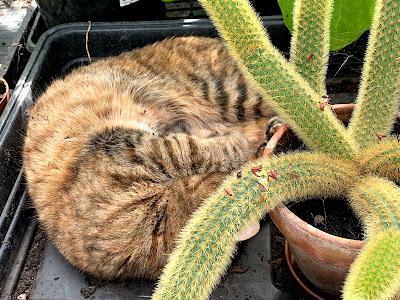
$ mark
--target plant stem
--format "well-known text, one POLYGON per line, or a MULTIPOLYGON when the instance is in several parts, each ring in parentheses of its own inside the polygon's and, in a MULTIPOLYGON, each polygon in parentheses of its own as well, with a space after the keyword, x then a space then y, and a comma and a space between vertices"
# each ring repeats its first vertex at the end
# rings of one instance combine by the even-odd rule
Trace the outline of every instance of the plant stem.
POLYGON ((230 52, 239 63, 246 77, 251 80, 273 107, 278 114, 286 121, 295 132, 310 148, 336 156, 347 158, 353 157, 357 148, 343 126, 329 109, 321 109, 321 104, 324 100, 323 95, 319 95, 298 73, 274 47, 266 35, 264 28, 247 0, 200 0, 201 3, 210 16, 226 43, 230 52))
POLYGON ((290 61, 303 78, 310 84, 319 95, 326 95, 325 81, 329 56, 330 36, 330 24, 333 8, 333 0, 295 0, 293 19, 293 35, 291 40, 290 55, 290 61))
POLYGON ((354 112, 353 117, 349 126, 349 132, 361 149, 375 143, 377 134, 384 135, 389 135, 393 124, 395 120, 397 110, 400 104, 400 98, 398 94, 400 78, 400 4, 398 0, 377 0, 376 4, 374 17, 370 33, 369 44, 367 49, 360 87, 356 102, 357 106, 354 112))
POLYGON ((306 153, 297 153, 273 158, 267 161, 263 160, 256 161, 244 167, 240 178, 234 175, 227 179, 218 191, 206 201, 195 213, 180 235, 180 240, 167 265, 159 282, 153 298, 158 300, 183 299, 187 300, 194 299, 198 300, 207 298, 227 268, 236 247, 237 233, 253 222, 259 219, 268 211, 285 201, 318 196, 344 196, 345 188, 358 177, 352 166, 351 162, 331 159, 325 155, 306 153), (232 193, 226 194, 225 189, 229 189, 232 193))

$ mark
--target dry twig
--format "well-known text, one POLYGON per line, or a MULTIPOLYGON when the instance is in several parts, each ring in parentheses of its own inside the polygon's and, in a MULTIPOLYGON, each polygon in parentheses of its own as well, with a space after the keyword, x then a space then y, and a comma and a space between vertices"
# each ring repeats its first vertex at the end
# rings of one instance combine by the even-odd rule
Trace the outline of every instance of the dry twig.
POLYGON ((89 50, 88 43, 89 37, 89 33, 91 29, 91 21, 88 21, 88 26, 85 37, 85 46, 87 55, 90 63, 92 62, 91 56, 89 50))

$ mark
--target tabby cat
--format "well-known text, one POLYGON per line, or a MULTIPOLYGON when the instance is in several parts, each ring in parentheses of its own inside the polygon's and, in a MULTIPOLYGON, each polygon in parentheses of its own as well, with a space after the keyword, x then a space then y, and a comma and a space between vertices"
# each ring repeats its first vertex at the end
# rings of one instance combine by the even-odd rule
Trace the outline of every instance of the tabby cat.
POLYGON ((266 129, 276 123, 275 114, 253 87, 244 77, 222 43, 217 39, 194 37, 168 39, 118 56, 101 60, 75 70, 63 79, 56 80, 38 100, 31 110, 23 156, 29 192, 41 222, 50 239, 71 264, 83 271, 104 279, 129 278, 157 278, 166 263, 180 229, 196 209, 218 186, 227 174, 239 169, 242 164, 255 157, 260 145, 265 141, 266 129))

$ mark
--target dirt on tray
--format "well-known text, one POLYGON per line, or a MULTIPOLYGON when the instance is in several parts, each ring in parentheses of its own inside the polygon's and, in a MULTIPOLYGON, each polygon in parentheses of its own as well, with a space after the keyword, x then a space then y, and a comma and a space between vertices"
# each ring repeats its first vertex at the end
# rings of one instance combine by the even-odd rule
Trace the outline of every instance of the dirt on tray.
MULTIPOLYGON (((0 9, 2 8, 15 9, 28 8, 32 1, 33 0, 0 0, 0 9)), ((1 14, 1 9, 0 11, 0 16, 1 14)))
MULTIPOLYGON (((286 260, 284 247, 285 243, 285 238, 275 225, 271 221, 271 257, 268 261, 271 266, 271 276, 273 285, 280 290, 292 293, 292 294, 296 295, 296 299, 301 300, 312 300, 316 299, 306 293, 300 286, 292 275, 290 271, 286 260)), ((325 300, 341 300, 337 297, 332 296, 324 293, 314 288, 314 292, 318 293, 325 300)), ((305 279, 304 280, 309 286, 313 286, 305 279)))
POLYGON ((312 300, 312 298, 304 292, 304 291, 298 284, 295 279, 292 275, 287 264, 285 256, 284 246, 285 242, 285 238, 279 231, 275 225, 271 221, 271 255, 268 261, 271 267, 271 277, 273 285, 280 290, 291 293, 296 295, 297 299, 306 300, 312 300))
POLYGON ((47 238, 44 232, 39 228, 38 228, 30 249, 27 256, 23 269, 19 278, 18 283, 13 296, 12 299, 24 300, 25 299, 30 299, 32 288, 34 283, 36 279, 37 274, 41 261, 47 238))

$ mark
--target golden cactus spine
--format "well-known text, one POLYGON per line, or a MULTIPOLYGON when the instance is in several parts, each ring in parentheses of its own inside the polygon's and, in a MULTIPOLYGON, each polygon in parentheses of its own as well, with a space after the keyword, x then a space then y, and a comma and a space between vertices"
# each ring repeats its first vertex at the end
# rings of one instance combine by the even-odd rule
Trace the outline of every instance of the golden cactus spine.
POLYGON ((329 56, 330 38, 330 24, 333 7, 333 0, 297 0, 295 3, 293 19, 293 33, 291 41, 290 54, 290 61, 302 77, 307 80, 311 87, 313 87, 317 94, 322 96, 326 95, 326 90, 325 81, 329 56))
POLYGON ((260 218, 267 212, 283 202, 300 197, 311 197, 316 196, 331 197, 344 196, 343 188, 349 185, 357 174, 349 162, 327 158, 324 154, 296 153, 280 157, 276 157, 268 161, 260 160, 252 163, 243 168, 239 177, 235 174, 228 178, 217 192, 206 201, 194 215, 181 233, 177 247, 170 258, 169 262, 160 279, 153 298, 159 300, 194 299, 199 300, 207 298, 228 266, 236 246, 236 236, 242 228, 260 218))
POLYGON ((231 54, 235 57, 248 79, 252 81, 280 115, 303 140, 310 148, 336 156, 347 157, 353 157, 357 147, 346 132, 344 127, 330 110, 321 108, 321 104, 326 100, 320 95, 304 80, 271 43, 260 21, 247 0, 200 0, 224 40, 231 54))
POLYGON ((369 239, 359 255, 353 264, 350 272, 346 280, 343 290, 343 300, 376 300, 399 299, 400 295, 400 232, 399 228, 389 227, 377 233, 369 239))
POLYGON ((364 148, 372 144, 376 143, 380 136, 389 135, 395 119, 395 114, 399 108, 400 102, 399 90, 400 84, 400 4, 398 0, 377 0, 370 35, 359 92, 357 98, 357 106, 354 112, 349 128, 350 134, 357 142, 360 148, 364 148))
POLYGON ((400 141, 395 138, 388 138, 369 147, 362 151, 358 154, 357 159, 359 163, 363 173, 368 174, 372 173, 383 177, 396 182, 400 184, 400 141))

